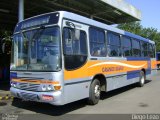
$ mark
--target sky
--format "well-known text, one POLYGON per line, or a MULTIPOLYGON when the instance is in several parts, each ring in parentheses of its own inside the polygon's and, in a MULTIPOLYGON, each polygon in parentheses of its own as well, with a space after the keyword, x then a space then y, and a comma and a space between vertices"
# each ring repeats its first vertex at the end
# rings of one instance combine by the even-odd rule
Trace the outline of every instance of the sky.
POLYGON ((152 27, 158 29, 159 33, 160 31, 160 0, 124 0, 127 2, 131 4, 141 11, 142 16, 141 23, 143 27, 152 27))

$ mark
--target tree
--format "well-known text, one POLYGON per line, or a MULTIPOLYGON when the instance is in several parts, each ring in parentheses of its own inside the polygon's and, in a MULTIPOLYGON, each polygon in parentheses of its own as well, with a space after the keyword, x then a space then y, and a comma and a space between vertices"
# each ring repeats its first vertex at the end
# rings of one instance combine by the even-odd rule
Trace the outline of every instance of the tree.
POLYGON ((118 25, 117 27, 126 31, 136 34, 140 35, 143 28, 140 23, 141 22, 133 22, 129 23, 126 23, 118 25))
POLYGON ((0 33, 0 38, 3 38, 8 37, 12 35, 12 32, 7 30, 2 30, 1 28, 0 33))
POLYGON ((132 22, 130 23, 126 23, 118 25, 117 27, 126 31, 139 35, 143 37, 147 38, 156 42, 156 50, 159 51, 160 51, 160 32, 158 32, 158 30, 154 28, 150 27, 148 28, 144 28, 141 24, 140 22, 132 22))

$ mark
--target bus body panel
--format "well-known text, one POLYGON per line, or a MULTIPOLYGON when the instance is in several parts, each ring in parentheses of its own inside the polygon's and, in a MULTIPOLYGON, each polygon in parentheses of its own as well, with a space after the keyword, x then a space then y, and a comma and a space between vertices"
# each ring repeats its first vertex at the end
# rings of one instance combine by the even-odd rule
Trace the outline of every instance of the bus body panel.
MULTIPOLYGON (((62 11, 58 13, 60 13, 58 25, 59 25, 62 33, 64 28, 69 26, 65 23, 69 21, 74 24, 76 29, 82 30, 86 33, 87 39, 87 51, 88 55, 85 64, 77 69, 71 70, 66 70, 65 68, 63 48, 61 47, 62 55, 62 70, 58 72, 47 72, 49 73, 41 72, 31 72, 27 71, 25 72, 11 71, 11 74, 17 74, 17 78, 12 78, 13 83, 14 82, 32 84, 37 84, 37 83, 41 86, 48 82, 48 83, 57 84, 57 82, 61 85, 62 89, 57 91, 43 92, 30 91, 26 90, 22 90, 12 87, 11 88, 11 93, 15 96, 21 98, 25 100, 30 100, 40 102, 44 102, 49 103, 55 105, 63 105, 75 101, 89 97, 89 92, 91 83, 96 75, 104 75, 106 82, 106 87, 105 92, 109 91, 125 86, 138 82, 139 82, 140 72, 141 70, 145 70, 146 74, 146 78, 149 79, 151 75, 156 73, 156 59, 133 57, 109 57, 108 55, 104 57, 99 57, 91 56, 90 51, 89 32, 89 28, 94 26, 101 29, 105 32, 105 36, 109 30, 110 31, 117 33, 121 35, 129 36, 140 40, 154 44, 154 42, 149 40, 125 31, 114 28, 104 24, 72 13, 62 11), (43 100, 42 95, 46 95, 53 96, 54 99, 50 101, 46 100, 43 100), (24 98, 33 96, 39 96, 31 99, 24 98), (41 82, 44 80, 46 82, 41 82)), ((61 32, 61 45, 63 47, 63 36, 61 32)))
POLYGON ((31 101, 44 102, 56 105, 63 105, 65 102, 63 93, 64 89, 63 82, 63 73, 62 71, 58 72, 33 72, 11 71, 11 75, 10 75, 12 82, 16 82, 17 83, 16 88, 11 87, 11 89, 10 90, 12 95, 14 96, 22 99, 31 101), (41 88, 42 88, 43 85, 59 85, 59 83, 62 87, 63 88, 59 91, 51 92, 53 91, 47 92, 42 92, 41 88), (42 95, 48 95, 53 96, 53 100, 43 100, 42 95))
POLYGON ((157 70, 158 66, 157 68, 157 62, 156 58, 152 58, 151 61, 151 75, 153 76, 157 74, 157 70))

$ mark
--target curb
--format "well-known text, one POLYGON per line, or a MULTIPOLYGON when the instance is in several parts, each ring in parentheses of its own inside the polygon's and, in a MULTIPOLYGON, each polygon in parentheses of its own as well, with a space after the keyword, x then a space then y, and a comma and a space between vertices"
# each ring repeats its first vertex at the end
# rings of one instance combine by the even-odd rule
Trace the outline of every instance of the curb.
POLYGON ((12 96, 7 95, 5 96, 0 96, 0 101, 3 100, 9 100, 15 98, 12 96))

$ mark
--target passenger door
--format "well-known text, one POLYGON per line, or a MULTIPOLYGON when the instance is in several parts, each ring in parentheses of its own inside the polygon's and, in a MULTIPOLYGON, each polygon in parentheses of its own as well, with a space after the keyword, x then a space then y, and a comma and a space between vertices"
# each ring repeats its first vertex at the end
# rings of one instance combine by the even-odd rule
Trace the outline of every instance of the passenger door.
POLYGON ((63 37, 62 42, 63 40, 63 46, 64 62, 64 66, 65 72, 64 79, 67 80, 85 80, 85 79, 87 76, 87 69, 86 65, 88 53, 87 44, 87 26, 86 26, 82 24, 71 21, 65 20, 63 22, 63 37))

